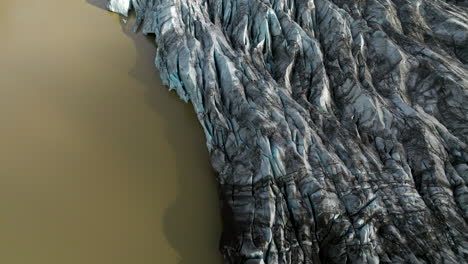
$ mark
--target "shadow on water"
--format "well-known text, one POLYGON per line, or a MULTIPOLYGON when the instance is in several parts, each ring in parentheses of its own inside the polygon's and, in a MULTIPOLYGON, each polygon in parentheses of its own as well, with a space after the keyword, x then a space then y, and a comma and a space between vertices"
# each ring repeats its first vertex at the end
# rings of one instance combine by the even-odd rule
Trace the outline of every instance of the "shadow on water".
MULTIPOLYGON (((127 24, 121 23, 122 31, 134 41, 137 54, 136 62, 128 75, 143 83, 146 88, 145 92, 146 102, 158 114, 168 121, 165 130, 165 136, 175 152, 179 187, 179 193, 176 200, 166 209, 164 218, 164 230, 166 237, 170 244, 179 254, 181 258, 180 264, 217 264, 222 263, 222 258, 218 251, 218 243, 220 235, 221 220, 214 173, 209 163, 209 156, 205 146, 205 138, 201 127, 196 119, 192 106, 182 102, 174 92, 168 92, 167 87, 163 86, 154 64, 154 59, 156 52, 156 45, 153 36, 146 36, 141 33, 134 33, 132 19, 127 24), (193 151, 189 153, 185 149, 199 149, 199 155, 194 156, 193 151), (192 128, 189 135, 184 129, 188 127, 192 128)), ((90 4, 102 9, 106 6, 107 0, 85 0, 90 4)))
POLYGON ((108 0, 86 0, 86 2, 92 5, 101 9, 105 10, 108 8, 106 8, 108 0))

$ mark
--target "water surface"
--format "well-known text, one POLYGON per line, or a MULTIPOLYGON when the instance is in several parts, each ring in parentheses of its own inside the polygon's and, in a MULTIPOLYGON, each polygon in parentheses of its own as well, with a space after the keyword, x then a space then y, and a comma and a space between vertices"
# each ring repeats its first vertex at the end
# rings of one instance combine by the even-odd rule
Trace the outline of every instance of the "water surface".
POLYGON ((203 134, 190 105, 181 102, 173 92, 169 93, 162 85, 153 63, 155 48, 151 38, 132 34, 120 22, 118 16, 97 8, 103 1, 26 0, 0 0, 0 263, 17 264, 121 264, 172 263, 195 264, 222 263, 217 251, 220 223, 214 176, 210 167, 203 134))

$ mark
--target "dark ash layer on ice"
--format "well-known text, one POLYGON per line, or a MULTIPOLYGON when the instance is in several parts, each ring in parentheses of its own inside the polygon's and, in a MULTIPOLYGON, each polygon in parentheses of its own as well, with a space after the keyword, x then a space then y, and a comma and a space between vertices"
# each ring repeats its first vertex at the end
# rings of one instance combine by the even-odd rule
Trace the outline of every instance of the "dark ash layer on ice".
POLYGON ((416 0, 367 0, 363 1, 317 0, 110 0, 109 9, 126 15, 130 8, 136 9, 137 23, 145 34, 155 34, 158 47, 156 61, 162 80, 184 100, 191 102, 205 132, 213 166, 217 173, 224 220, 224 230, 220 247, 226 263, 282 263, 468 263, 468 148, 468 1, 416 0))

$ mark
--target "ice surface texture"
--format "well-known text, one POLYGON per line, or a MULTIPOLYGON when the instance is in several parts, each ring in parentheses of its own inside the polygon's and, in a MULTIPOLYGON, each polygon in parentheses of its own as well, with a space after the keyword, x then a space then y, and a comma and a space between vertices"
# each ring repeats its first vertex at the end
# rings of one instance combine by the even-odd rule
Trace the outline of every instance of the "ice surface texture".
POLYGON ((468 253, 468 148, 468 1, 411 0, 110 0, 109 9, 126 15, 130 8, 136 9, 137 23, 145 34, 155 34, 157 45, 156 65, 165 84, 176 91, 183 100, 191 102, 205 133, 212 164, 217 174, 224 226, 220 247, 226 263, 266 264, 327 263, 467 263, 468 253))

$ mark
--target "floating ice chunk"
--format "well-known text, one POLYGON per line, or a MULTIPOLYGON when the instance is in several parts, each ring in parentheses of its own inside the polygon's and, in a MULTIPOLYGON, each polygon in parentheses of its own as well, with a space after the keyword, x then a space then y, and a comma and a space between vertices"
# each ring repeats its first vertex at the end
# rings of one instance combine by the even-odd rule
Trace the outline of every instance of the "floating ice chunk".
POLYGON ((113 12, 118 13, 124 16, 128 16, 128 11, 130 10, 131 4, 131 0, 109 0, 108 4, 107 5, 108 9, 113 12))

